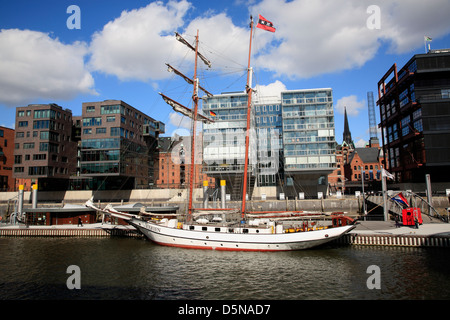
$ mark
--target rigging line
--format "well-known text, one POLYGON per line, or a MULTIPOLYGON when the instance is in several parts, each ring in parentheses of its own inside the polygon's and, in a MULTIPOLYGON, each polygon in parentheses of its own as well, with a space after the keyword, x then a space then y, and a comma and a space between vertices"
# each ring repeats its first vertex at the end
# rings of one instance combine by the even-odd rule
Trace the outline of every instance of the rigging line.
MULTIPOLYGON (((212 47, 201 41, 198 43, 201 44, 202 48, 205 47, 204 52, 207 52, 215 56, 222 58, 222 59, 233 63, 241 67, 245 68, 247 67, 243 64, 234 60, 229 57, 218 51, 212 47)), ((230 48, 232 43, 235 41, 233 39, 226 47, 226 48, 230 48)))

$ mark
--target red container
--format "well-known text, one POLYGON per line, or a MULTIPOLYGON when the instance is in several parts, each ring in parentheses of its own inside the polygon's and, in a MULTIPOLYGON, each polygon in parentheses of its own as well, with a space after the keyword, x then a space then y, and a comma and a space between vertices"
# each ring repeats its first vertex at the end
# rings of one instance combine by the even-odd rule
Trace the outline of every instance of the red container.
POLYGON ((415 219, 417 219, 418 223, 421 224, 423 223, 420 208, 407 208, 402 210, 402 221, 404 226, 414 226, 415 224, 415 219))

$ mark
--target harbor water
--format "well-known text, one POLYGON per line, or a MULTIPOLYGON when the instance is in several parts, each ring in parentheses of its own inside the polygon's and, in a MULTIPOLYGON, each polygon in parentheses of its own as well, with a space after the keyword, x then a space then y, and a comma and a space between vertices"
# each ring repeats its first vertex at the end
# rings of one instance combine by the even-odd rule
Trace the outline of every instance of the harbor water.
POLYGON ((146 240, 134 238, 0 238, 0 300, 198 300, 331 300, 373 300, 450 299, 450 250, 446 248, 431 248, 340 246, 333 244, 309 250, 290 252, 263 253, 255 252, 228 252, 180 249, 159 246, 146 240), (67 283, 73 272, 68 271, 69 266, 79 266, 80 289, 69 289, 67 283))

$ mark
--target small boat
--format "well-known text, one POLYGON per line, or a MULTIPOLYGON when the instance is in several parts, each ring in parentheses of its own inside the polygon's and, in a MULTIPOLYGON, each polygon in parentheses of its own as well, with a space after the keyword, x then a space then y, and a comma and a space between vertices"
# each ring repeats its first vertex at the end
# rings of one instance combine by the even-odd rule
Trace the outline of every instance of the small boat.
MULTIPOLYGON (((355 220, 340 214, 332 214, 327 217, 324 213, 310 212, 247 212, 246 207, 246 186, 249 143, 249 134, 246 135, 244 177, 242 201, 242 206, 240 210, 232 209, 203 209, 193 208, 193 189, 194 165, 196 125, 192 125, 191 156, 187 217, 185 221, 179 220, 177 216, 164 216, 156 214, 151 218, 143 214, 137 215, 122 213, 110 207, 104 209, 96 208, 91 201, 85 204, 102 212, 122 218, 152 241, 163 246, 198 249, 206 249, 236 251, 284 251, 306 249, 318 246, 339 238, 355 228, 355 220), (327 218, 322 221, 318 217, 327 218), (213 217, 207 220, 208 215, 213 217)), ((197 30, 197 35, 195 39, 195 47, 191 45, 176 32, 176 39, 187 46, 195 52, 195 67, 193 80, 169 65, 169 71, 174 72, 194 86, 193 95, 194 108, 190 109, 161 93, 162 99, 176 111, 191 118, 194 123, 198 120, 205 122, 214 122, 214 120, 198 113, 199 89, 210 95, 212 95, 200 86, 197 76, 197 60, 198 56, 208 67, 211 63, 198 52, 199 35, 197 30)), ((250 128, 250 114, 252 93, 250 71, 250 57, 249 53, 246 91, 248 95, 247 118, 247 133, 250 128)), ((251 48, 253 25, 253 19, 251 19, 250 28, 250 53, 251 48)))

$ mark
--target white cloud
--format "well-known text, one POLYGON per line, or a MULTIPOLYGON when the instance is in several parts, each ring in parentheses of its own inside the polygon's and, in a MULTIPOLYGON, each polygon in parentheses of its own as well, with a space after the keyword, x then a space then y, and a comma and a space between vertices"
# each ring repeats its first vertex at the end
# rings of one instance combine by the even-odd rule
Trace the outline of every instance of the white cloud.
MULTIPOLYGON (((275 41, 271 47, 267 45, 261 48, 257 60, 259 66, 275 72, 279 75, 286 75, 293 78, 307 78, 323 74, 361 67, 375 56, 381 45, 382 40, 390 43, 390 52, 403 53, 422 47, 424 34, 438 37, 449 33, 448 12, 450 12, 450 2, 446 0, 432 0, 428 1, 414 0, 405 1, 401 0, 383 1, 378 4, 381 10, 381 28, 372 30, 367 27, 367 19, 372 15, 367 12, 367 8, 374 4, 374 0, 291 0, 264 0, 249 9, 255 17, 259 13, 274 23, 277 29, 275 33, 271 35, 275 41)), ((267 31, 257 30, 258 34, 267 34, 267 31)))
POLYGON ((123 11, 120 17, 106 24, 101 32, 94 33, 90 48, 92 53, 90 64, 94 70, 117 76, 121 80, 137 79, 142 81, 163 79, 169 77, 165 64, 172 59, 181 59, 185 53, 181 44, 174 40, 174 32, 184 24, 183 18, 191 6, 189 2, 182 0, 178 2, 170 1, 165 5, 159 1, 153 2, 145 7, 128 11, 123 11))
POLYGON ((194 37, 199 29, 200 50, 211 62, 213 69, 217 69, 236 68, 240 69, 247 68, 249 32, 250 28, 242 28, 234 25, 230 17, 223 13, 212 15, 207 15, 197 18, 190 22, 184 33, 194 37))
POLYGON ((170 124, 171 124, 177 128, 184 128, 190 130, 191 130, 191 124, 192 122, 190 118, 186 116, 184 116, 180 114, 175 112, 171 112, 169 115, 169 120, 170 124))
POLYGON ((279 101, 281 98, 281 92, 287 90, 286 86, 281 82, 281 81, 277 80, 276 81, 267 85, 256 85, 255 89, 256 91, 256 100, 260 103, 268 103, 272 101, 279 101))
POLYGON ((365 140, 361 138, 361 140, 360 138, 357 142, 356 140, 355 147, 361 148, 365 147, 368 142, 365 140))
POLYGON ((84 58, 88 50, 86 44, 78 42, 71 44, 64 44, 45 33, 35 31, 14 29, 2 29, 0 33, 0 76, 0 103, 10 106, 15 106, 30 103, 37 99, 70 99, 81 93, 95 94, 93 76, 85 69, 84 58))
POLYGON ((344 110, 346 109, 347 111, 347 115, 350 116, 358 116, 360 111, 364 110, 365 108, 365 101, 358 101, 356 95, 352 95, 344 97, 343 97, 337 101, 335 108, 340 114, 344 114, 344 110))

